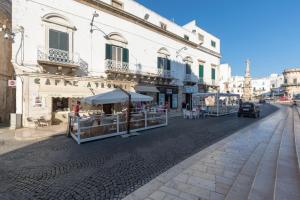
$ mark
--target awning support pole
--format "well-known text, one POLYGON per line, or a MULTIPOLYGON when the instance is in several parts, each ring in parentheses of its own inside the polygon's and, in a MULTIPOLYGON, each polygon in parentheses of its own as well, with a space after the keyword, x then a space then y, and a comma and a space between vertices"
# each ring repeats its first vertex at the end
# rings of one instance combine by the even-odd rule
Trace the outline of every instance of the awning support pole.
POLYGON ((128 101, 127 117, 127 134, 130 134, 130 128, 131 112, 131 94, 122 88, 118 86, 116 87, 119 89, 127 95, 129 100, 128 101))

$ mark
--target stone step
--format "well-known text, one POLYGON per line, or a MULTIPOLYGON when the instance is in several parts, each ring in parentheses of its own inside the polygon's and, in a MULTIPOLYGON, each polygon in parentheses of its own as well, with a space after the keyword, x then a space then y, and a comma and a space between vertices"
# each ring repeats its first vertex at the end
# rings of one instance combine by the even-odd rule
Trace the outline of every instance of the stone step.
POLYGON ((278 124, 269 144, 268 145, 266 150, 261 160, 257 169, 256 174, 251 187, 248 197, 249 200, 258 200, 273 199, 274 190, 274 186, 276 174, 277 159, 284 126, 286 122, 286 118, 278 124))
POLYGON ((294 137, 295 143, 296 153, 298 164, 298 168, 300 173, 300 106, 297 107, 295 107, 294 116, 294 135, 295 139, 294 137))
POLYGON ((226 199, 230 200, 231 199, 246 199, 250 189, 250 186, 253 180, 257 166, 266 148, 267 144, 263 143, 259 143, 252 154, 247 161, 240 172, 226 196, 225 200, 226 199))
MULTIPOLYGON (((256 174, 257 169, 262 158, 265 154, 265 152, 275 133, 280 123, 277 124, 276 127, 268 127, 269 125, 273 125, 273 123, 271 124, 263 124, 267 127, 263 128, 262 126, 259 131, 254 132, 251 134, 256 134, 259 139, 259 140, 255 149, 250 156, 243 166, 227 194, 225 199, 247 199, 253 182, 256 174)), ((282 119, 279 119, 274 118, 274 120, 276 119, 276 121, 280 121, 282 119)))
POLYGON ((274 192, 274 200, 280 200, 284 199, 293 200, 300 199, 300 178, 297 157, 295 149, 294 131, 293 122, 293 112, 291 108, 289 108, 289 114, 283 133, 282 139, 280 144, 278 157, 276 170, 276 174, 274 192))

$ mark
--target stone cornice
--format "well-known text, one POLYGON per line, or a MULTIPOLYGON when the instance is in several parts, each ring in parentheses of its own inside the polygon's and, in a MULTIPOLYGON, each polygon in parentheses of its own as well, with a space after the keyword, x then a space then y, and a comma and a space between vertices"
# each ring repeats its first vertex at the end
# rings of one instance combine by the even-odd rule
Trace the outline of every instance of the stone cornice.
POLYGON ((221 55, 219 53, 204 47, 200 46, 196 43, 187 40, 182 37, 167 30, 162 29, 161 27, 156 25, 149 22, 130 13, 120 9, 116 8, 109 4, 105 3, 101 1, 93 0, 74 0, 78 2, 97 9, 111 14, 115 16, 120 17, 131 22, 138 24, 153 31, 157 32, 164 35, 168 37, 176 40, 180 42, 193 48, 195 48, 201 51, 217 57, 221 59, 221 55))

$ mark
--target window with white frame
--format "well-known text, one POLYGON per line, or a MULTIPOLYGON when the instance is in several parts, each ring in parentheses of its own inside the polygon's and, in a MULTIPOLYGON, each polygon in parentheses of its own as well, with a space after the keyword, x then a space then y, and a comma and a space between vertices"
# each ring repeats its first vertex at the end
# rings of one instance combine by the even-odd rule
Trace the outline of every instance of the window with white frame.
POLYGON ((198 34, 198 40, 201 42, 205 41, 204 40, 204 35, 203 35, 199 33, 198 34))
POLYGON ((54 62, 71 63, 73 60, 73 39, 74 31, 77 29, 72 25, 68 19, 63 16, 59 14, 55 14, 51 13, 51 14, 46 15, 41 19, 44 21, 45 29, 45 46, 38 51, 43 51, 44 59, 54 62))

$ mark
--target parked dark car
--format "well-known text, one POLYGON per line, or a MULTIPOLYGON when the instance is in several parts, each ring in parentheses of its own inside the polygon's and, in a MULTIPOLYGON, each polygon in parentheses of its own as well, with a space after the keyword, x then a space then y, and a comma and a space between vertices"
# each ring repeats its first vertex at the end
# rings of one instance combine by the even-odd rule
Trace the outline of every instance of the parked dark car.
POLYGON ((254 103, 250 102, 245 102, 241 104, 238 111, 238 117, 247 116, 251 117, 256 118, 260 117, 260 107, 254 103))
POLYGON ((266 100, 262 99, 260 99, 259 102, 261 104, 265 104, 266 102, 266 100))

